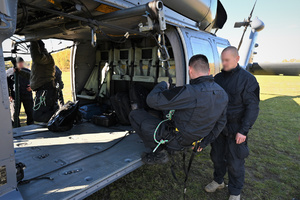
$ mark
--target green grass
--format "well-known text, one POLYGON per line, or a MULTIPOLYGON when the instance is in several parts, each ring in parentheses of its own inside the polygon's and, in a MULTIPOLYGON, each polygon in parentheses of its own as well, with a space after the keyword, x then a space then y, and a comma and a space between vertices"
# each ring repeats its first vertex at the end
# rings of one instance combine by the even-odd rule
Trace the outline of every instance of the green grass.
MULTIPOLYGON (((290 200, 294 198, 300 199, 300 144, 298 140, 300 133, 300 77, 280 76, 256 76, 261 86, 261 94, 260 113, 258 119, 249 134, 249 140, 250 155, 246 160, 246 170, 245 185, 242 194, 242 199, 290 200)), ((110 185, 87 198, 87 200, 118 199, 150 199, 169 199, 171 200, 182 199, 182 186, 174 181, 170 171, 170 164, 165 165, 149 166, 144 166, 129 174, 110 185)), ((222 200, 228 198, 228 194, 226 189, 210 194, 206 193, 203 188, 212 180, 213 166, 209 156, 210 147, 207 147, 202 153, 198 154, 192 166, 189 178, 187 194, 189 199, 205 199, 222 200)), ((64 73, 65 89, 64 91, 66 99, 70 99, 70 88, 69 73, 64 73)), ((181 154, 174 157, 178 164, 177 169, 179 179, 183 180, 184 177, 181 165, 181 154)), ((225 183, 229 182, 226 176, 225 183)))

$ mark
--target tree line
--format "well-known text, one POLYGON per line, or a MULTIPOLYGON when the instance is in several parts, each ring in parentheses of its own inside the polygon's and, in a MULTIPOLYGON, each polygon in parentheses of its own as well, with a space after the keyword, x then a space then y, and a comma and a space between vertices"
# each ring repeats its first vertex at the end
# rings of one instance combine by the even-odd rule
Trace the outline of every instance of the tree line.
MULTIPOLYGON (((61 69, 59 70, 65 71, 69 71, 70 67, 70 49, 66 49, 62 51, 61 51, 51 54, 54 60, 56 65, 61 69)), ((5 63, 5 67, 6 69, 11 68, 13 67, 13 63, 12 65, 11 61, 6 61, 5 63)), ((24 63, 26 68, 31 68, 31 65, 32 61, 25 61, 24 63)))

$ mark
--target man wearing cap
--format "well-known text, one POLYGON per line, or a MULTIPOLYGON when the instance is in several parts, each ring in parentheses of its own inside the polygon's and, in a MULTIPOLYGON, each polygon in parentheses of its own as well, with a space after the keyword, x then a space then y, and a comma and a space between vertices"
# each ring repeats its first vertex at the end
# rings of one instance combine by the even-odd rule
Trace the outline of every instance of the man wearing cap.
MULTIPOLYGON (((18 102, 15 98, 15 93, 14 74, 14 70, 15 69, 11 68, 6 71, 7 75, 8 84, 9 90, 9 95, 11 111, 11 117, 13 122, 14 120, 14 116, 16 115, 19 117, 21 105, 22 102, 27 118, 27 125, 33 124, 34 123, 33 118, 33 104, 32 91, 31 89, 29 80, 21 76, 19 76, 19 83, 20 99, 18 102), (17 107, 16 103, 18 103, 17 107)), ((18 70, 26 73, 30 73, 30 69, 24 67, 24 61, 22 57, 16 57, 16 62, 18 70)))

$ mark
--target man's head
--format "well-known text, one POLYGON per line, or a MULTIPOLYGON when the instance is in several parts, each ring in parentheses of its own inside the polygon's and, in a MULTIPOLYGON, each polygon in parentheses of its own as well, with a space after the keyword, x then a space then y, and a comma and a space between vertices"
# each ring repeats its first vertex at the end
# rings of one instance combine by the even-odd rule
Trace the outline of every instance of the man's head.
POLYGON ((207 57, 201 54, 197 54, 197 55, 192 56, 189 61, 189 75, 191 79, 193 79, 197 78, 201 76, 205 76, 209 75, 210 71, 209 64, 207 57))
POLYGON ((226 48, 222 51, 221 59, 222 59, 223 70, 225 71, 229 71, 235 68, 238 64, 240 57, 237 48, 233 46, 230 46, 226 48))
POLYGON ((24 68, 24 61, 22 57, 17 57, 16 60, 17 68, 21 69, 24 68))

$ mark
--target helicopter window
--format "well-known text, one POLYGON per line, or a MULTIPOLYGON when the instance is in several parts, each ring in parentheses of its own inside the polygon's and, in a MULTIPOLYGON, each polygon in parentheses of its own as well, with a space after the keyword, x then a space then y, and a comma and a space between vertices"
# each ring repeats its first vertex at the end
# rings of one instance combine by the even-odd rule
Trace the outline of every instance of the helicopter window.
POLYGON ((199 54, 203 54, 204 55, 208 58, 210 69, 211 71, 210 72, 211 74, 215 74, 215 65, 212 48, 211 44, 206 40, 194 37, 191 37, 191 44, 193 52, 193 55, 199 54))

